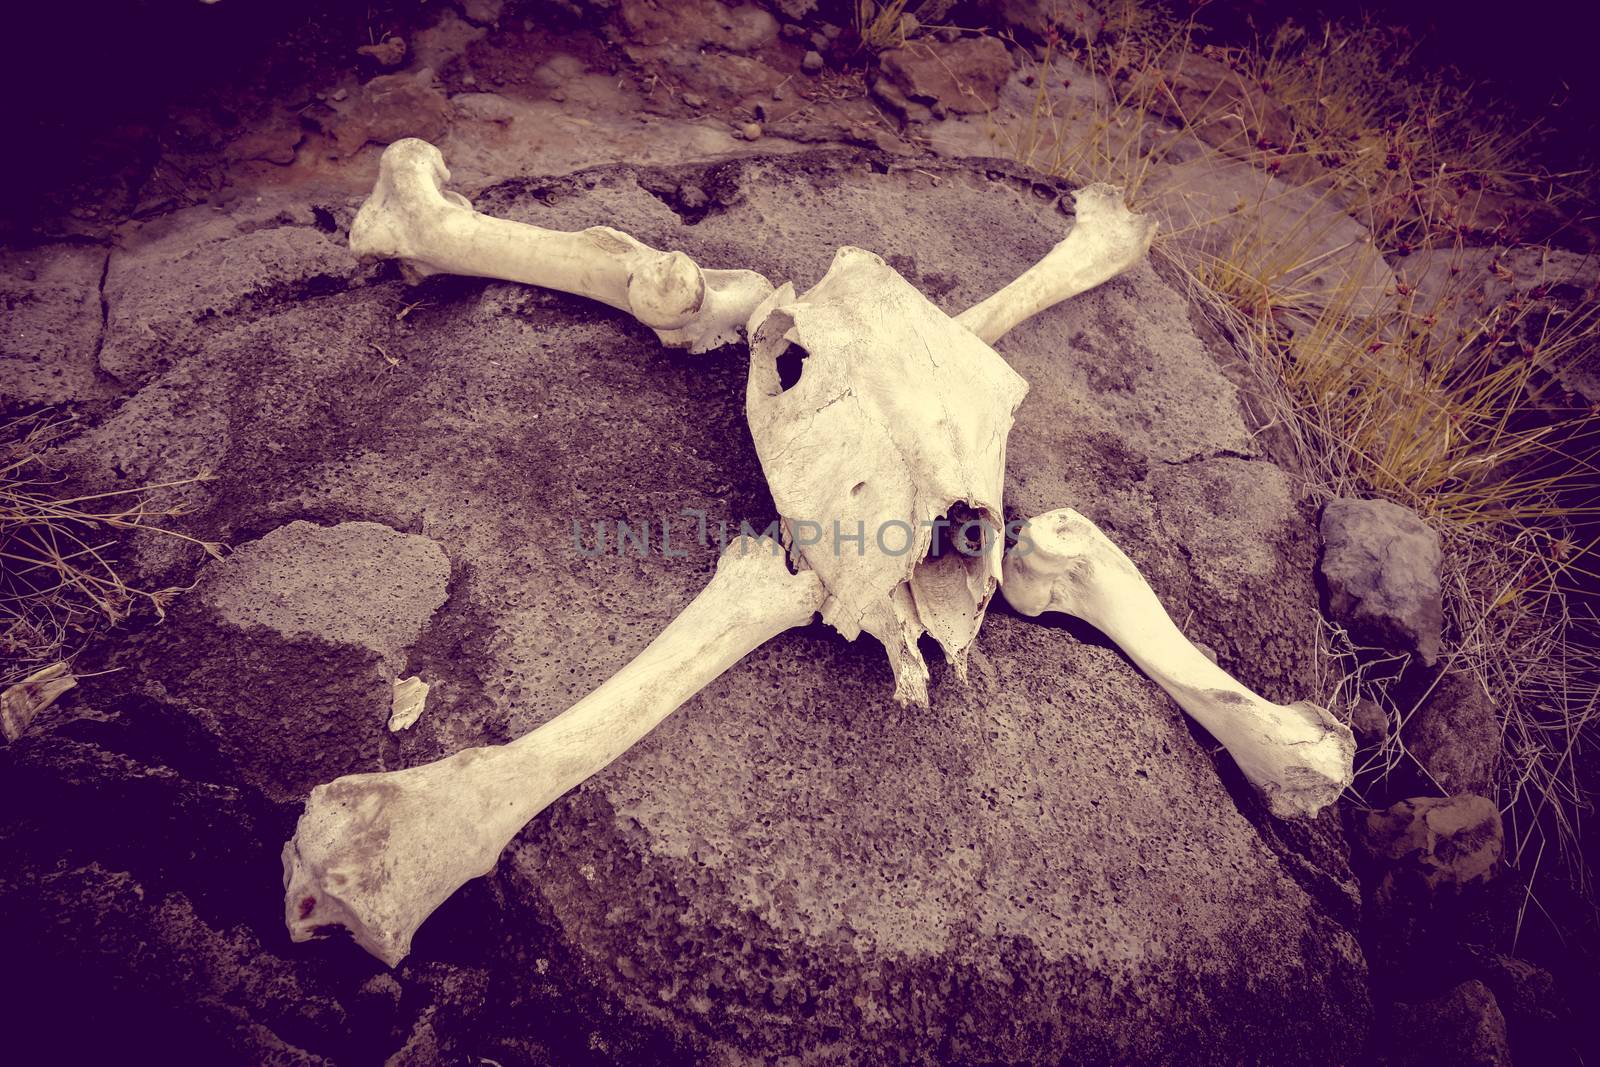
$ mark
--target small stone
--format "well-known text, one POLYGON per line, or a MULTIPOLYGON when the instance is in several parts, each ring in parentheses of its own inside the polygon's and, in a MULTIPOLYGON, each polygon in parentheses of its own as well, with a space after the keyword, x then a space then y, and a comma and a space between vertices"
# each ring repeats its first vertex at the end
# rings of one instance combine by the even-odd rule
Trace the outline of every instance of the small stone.
POLYGON ((888 78, 879 77, 872 82, 869 91, 874 98, 903 122, 925 122, 933 119, 932 110, 925 105, 908 100, 902 91, 888 78))
POLYGON ((469 87, 476 86, 477 82, 475 75, 469 72, 462 77, 462 84, 469 87))
POLYGON ((707 194, 697 185, 686 183, 680 185, 677 190, 677 198, 681 206, 688 210, 698 210, 705 207, 709 202, 707 194))
POLYGON ((1478 677, 1462 671, 1440 677, 1427 701, 1405 723, 1406 747, 1441 788, 1449 793, 1490 793, 1502 743, 1501 719, 1478 677))
POLYGON ((827 40, 831 41, 838 38, 842 32, 841 27, 835 24, 829 23, 823 23, 820 28, 821 32, 827 40))
POLYGON ((565 91, 559 88, 551 91, 547 96, 551 101, 559 103, 567 101, 567 95, 565 91))
POLYGON ((480 25, 489 26, 498 24, 503 11, 504 0, 458 0, 458 5, 463 16, 470 22, 480 25))
POLYGON ((228 145, 224 153, 227 159, 238 161, 260 160, 282 166, 291 164, 295 161, 297 148, 305 135, 299 127, 285 124, 271 124, 243 135, 228 145))
POLYGON ((405 40, 399 37, 389 37, 376 44, 358 47, 357 54, 374 60, 380 67, 387 68, 397 67, 405 58, 408 50, 405 40))
POLYGON ((806 52, 802 62, 802 71, 814 75, 818 74, 824 69, 825 63, 822 56, 818 51, 813 50, 806 52))
POLYGON ((1329 616, 1350 631, 1357 641, 1368 641, 1395 651, 1415 651, 1425 665, 1433 665, 1439 658, 1443 618, 1441 577, 1442 551, 1439 536, 1411 510, 1385 500, 1336 499, 1325 505, 1320 525, 1324 546, 1319 569, 1327 592, 1329 616))
POLYGON ((820 52, 825 52, 829 46, 829 39, 820 32, 814 32, 809 35, 809 41, 813 48, 820 52))
POLYGON ((739 128, 740 135, 746 140, 753 141, 760 139, 763 134, 763 128, 759 123, 753 122, 749 122, 741 125, 739 128))
POLYGON ((1361 837, 1370 856, 1388 865, 1377 893, 1380 899, 1392 898, 1397 892, 1412 896, 1423 890, 1431 892, 1454 891, 1491 879, 1498 869, 1505 841, 1498 807, 1485 796, 1467 795, 1455 797, 1420 797, 1401 801, 1386 810, 1368 813, 1361 837))
POLYGON ((1397 1003, 1393 1007, 1390 1023, 1390 1050, 1385 1062, 1392 1067, 1422 1067, 1435 1064, 1451 1064, 1466 1067, 1510 1067, 1513 1063, 1505 1019, 1491 990, 1480 980, 1468 980, 1444 995, 1416 1004, 1397 1003))
POLYGON ((792 23, 786 23, 780 27, 780 35, 787 40, 798 40, 807 36, 808 31, 803 26, 792 23))
POLYGON ((784 16, 793 22, 801 22, 815 11, 817 7, 817 0, 777 0, 777 8, 784 16))
POLYGON ((699 109, 704 108, 707 102, 703 96, 690 92, 683 94, 681 98, 683 103, 690 108, 699 109))
POLYGON ((1361 742, 1365 744, 1373 744, 1381 742, 1387 735, 1389 726, 1389 718, 1380 705, 1368 698, 1361 698, 1352 710, 1350 726, 1361 742))
POLYGON ((515 109, 511 102, 498 94, 490 93, 463 93, 452 97, 451 101, 459 113, 474 119, 502 124, 508 124, 515 119, 515 109))
POLYGON ((349 93, 348 89, 341 87, 333 92, 329 97, 332 101, 337 102, 342 101, 348 98, 349 93))

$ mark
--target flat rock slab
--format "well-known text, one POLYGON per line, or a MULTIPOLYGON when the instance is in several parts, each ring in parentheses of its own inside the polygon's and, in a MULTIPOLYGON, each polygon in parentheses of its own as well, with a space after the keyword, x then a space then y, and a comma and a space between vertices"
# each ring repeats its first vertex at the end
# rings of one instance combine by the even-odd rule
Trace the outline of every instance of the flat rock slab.
MULTIPOLYGON (((272 965, 334 998, 395 1063, 486 1057, 497 1062, 792 1062, 1231 1063, 1242 1046, 1277 1064, 1356 1061, 1371 1023, 1364 962, 1337 901, 1350 879, 1330 817, 1315 862, 1287 847, 1225 757, 1217 761, 1171 701, 1090 632, 1023 621, 998 608, 976 642, 968 687, 935 664, 931 708, 898 708, 884 654, 869 638, 849 644, 819 626, 784 635, 736 666, 609 769, 552 806, 511 844, 493 877, 470 884, 432 918, 392 978, 348 944, 289 945, 277 908, 197 907, 197 921, 246 923, 272 965)), ((278 299, 243 277, 213 292, 171 359, 129 358, 147 383, 98 429, 139 414, 114 461, 154 476, 206 461, 220 477, 197 488, 190 530, 247 547, 177 606, 170 624, 111 656, 129 669, 82 686, 39 720, 24 750, 0 754, 47 781, 69 735, 222 783, 260 807, 264 830, 234 841, 271 897, 285 824, 315 774, 406 766, 516 735, 556 715, 629 660, 701 589, 715 563, 718 520, 763 527, 775 517, 742 416, 747 354, 737 345, 698 357, 662 349, 647 330, 602 305, 513 285, 443 277, 409 290, 388 270, 370 284, 305 235, 278 240, 274 277, 344 277, 325 291, 291 284, 278 299), (386 736, 385 655, 431 684, 428 715, 401 736, 386 736), (300 559, 326 571, 333 545, 370 556, 289 611, 276 602, 300 559), (594 552, 594 523, 651 525, 647 553, 594 552), (686 508, 705 510, 713 536, 703 545, 686 508), (387 597, 399 574, 429 594, 387 597), (429 613, 444 567, 449 598, 429 613)), ((1107 527, 1149 574, 1177 618, 1249 683, 1277 697, 1304 695, 1315 624, 1314 540, 1289 480, 1255 450, 1235 393, 1190 325, 1183 299, 1147 266, 1018 329, 998 347, 1032 385, 1011 441, 1008 518, 1073 504, 1107 527)), ((1039 258, 1068 228, 1054 182, 997 164, 924 164, 915 172, 874 156, 839 152, 654 170, 617 167, 467 190, 481 210, 565 230, 604 222, 715 267, 750 267, 803 288, 819 279, 842 243, 872 249, 951 313, 980 300, 1039 258), (687 211, 667 192, 690 183, 708 203, 687 211)), ((345 1062, 339 1040, 217 994, 301 1052, 345 1062)), ((69 457, 87 480, 113 479, 108 437, 89 434, 69 457)), ((140 289, 186 269, 181 232, 167 232, 140 289)), ((138 565, 171 582, 193 580, 199 559, 142 550, 138 565)), ((88 920, 60 933, 52 951, 92 960, 88 920)), ((134 873, 183 891, 194 865, 146 872, 118 854, 134 873)), ((98 850, 40 834, 32 846, 98 850)))
POLYGON ((403 534, 375 522, 346 522, 328 528, 300 520, 278 528, 257 540, 241 546, 224 560, 207 567, 195 595, 215 610, 221 620, 236 627, 265 626, 287 637, 314 635, 334 643, 363 645, 391 662, 416 639, 435 611, 445 602, 450 563, 438 545, 423 536, 403 534))

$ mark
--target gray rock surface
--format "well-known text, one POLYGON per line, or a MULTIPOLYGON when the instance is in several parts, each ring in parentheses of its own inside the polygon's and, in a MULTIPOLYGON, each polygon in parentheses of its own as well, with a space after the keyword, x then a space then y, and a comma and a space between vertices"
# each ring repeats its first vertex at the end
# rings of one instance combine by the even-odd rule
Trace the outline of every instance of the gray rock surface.
POLYGON ((39 405, 112 396, 113 389, 97 375, 96 357, 103 327, 99 287, 107 256, 102 248, 61 243, 24 250, 0 250, 0 405, 10 400, 39 405))
POLYGON ((393 662, 413 642, 445 599, 451 566, 441 548, 424 536, 403 534, 375 522, 348 522, 327 528, 299 520, 276 529, 259 539, 239 547, 225 559, 205 568, 195 594, 225 622, 240 629, 263 625, 286 637, 315 636, 332 643, 364 646, 393 662))
POLYGON ((1589 298, 1600 283, 1600 269, 1593 256, 1535 245, 1521 247, 1488 247, 1419 249, 1404 261, 1400 273, 1415 290, 1412 307, 1435 317, 1433 331, 1444 353, 1455 353, 1461 348, 1460 339, 1488 324, 1497 307, 1514 298, 1530 309, 1504 318, 1518 321, 1511 338, 1547 353, 1557 347, 1566 348, 1566 358, 1541 367, 1553 374, 1563 388, 1579 395, 1591 405, 1600 403, 1600 357, 1590 345, 1551 346, 1549 319, 1569 315, 1589 298))
MULTIPOLYGON (((56 870, 58 852, 194 897, 197 922, 219 932, 244 925, 261 962, 221 959, 220 972, 283 973, 334 1002, 372 1047, 416 1063, 484 1056, 497 1062, 734 1062, 779 1055, 796 1062, 1231 1063, 1242 1046, 1277 1064, 1356 1062, 1371 1024, 1365 964, 1349 927, 1350 876, 1336 819, 1279 834, 1225 756, 1215 759, 1176 707, 1093 634, 994 612, 976 643, 967 687, 936 665, 931 708, 898 708, 882 653, 817 626, 782 636, 731 670, 610 768, 551 807, 513 841, 494 876, 469 885, 426 924, 390 990, 349 944, 288 945, 281 926, 277 855, 306 789, 342 772, 404 766, 517 735, 557 714, 626 662, 703 586, 717 548, 695 543, 683 507, 763 527, 773 514, 743 419, 744 349, 674 353, 621 313, 560 294, 447 277, 410 291, 387 271, 366 286, 346 267, 326 292, 289 285, 263 297, 255 268, 221 256, 207 282, 217 314, 195 322, 157 302, 186 339, 165 358, 129 358, 145 385, 101 426, 140 414, 120 457, 152 474, 207 461, 220 477, 195 489, 190 530, 244 546, 141 640, 101 653, 123 670, 70 693, 0 765, 0 781, 63 791, 71 752, 161 777, 168 792, 126 807, 225 857, 244 896, 229 900, 186 847, 141 854, 54 810, 0 835, 18 845, 21 872, 56 870), (386 735, 388 653, 433 684, 427 716, 402 736, 386 735), (654 552, 587 556, 573 550, 572 522, 651 521, 654 552), (661 515, 689 557, 659 552, 661 515), (232 820, 204 806, 205 789, 227 794, 232 820), (434 611, 444 558, 452 579, 434 611)), ((1071 503, 1118 537, 1190 631, 1247 682, 1277 698, 1305 695, 1315 625, 1314 536, 1285 476, 1256 453, 1233 391, 1190 326, 1184 301, 1148 266, 1017 329, 999 347, 1033 387, 1011 440, 1007 509, 1021 516, 1071 503)), ((566 229, 606 222, 716 267, 749 267, 809 286, 844 243, 870 247, 952 313, 982 298, 1045 253, 1068 225, 1034 177, 985 164, 897 168, 880 157, 820 154, 644 172, 623 167, 467 191, 483 211, 566 229), (707 212, 691 224, 649 189, 704 188, 707 212)), ((349 1040, 302 1023, 288 1007, 245 1017, 303 1055, 344 1062, 349 1040)), ((172 229, 127 301, 174 284, 215 238, 172 229)), ((64 973, 104 971, 88 919, 29 940, 64 973)), ((108 437, 86 434, 66 457, 88 482, 113 479, 108 437)), ((188 584, 200 560, 148 552, 137 558, 150 575, 188 584)), ((84 808, 111 795, 94 771, 86 777, 84 808)), ((39 875, 28 915, 52 905, 39 875)), ((325 256, 302 250, 291 274, 325 256)))
POLYGON ((1503 745, 1501 717, 1478 679, 1470 673, 1449 673, 1438 681, 1422 706, 1407 721, 1403 730, 1408 750, 1442 789, 1452 794, 1473 793, 1493 796, 1493 777, 1503 745))
POLYGON ((254 305, 291 302, 297 297, 344 287, 357 271, 357 262, 343 240, 318 227, 316 217, 304 204, 286 204, 225 212, 203 206, 159 217, 112 252, 105 279, 106 327, 99 358, 100 369, 133 388, 147 384, 153 375, 199 353, 202 341, 212 338, 217 317, 248 316, 254 305))
POLYGON ((938 105, 957 113, 985 113, 998 105, 999 91, 1011 74, 1012 62, 1005 46, 997 37, 968 37, 949 43, 921 39, 881 53, 879 59, 883 72, 912 101, 938 105))
POLYGON ((1426 1067, 1437 1064, 1449 1064, 1457 1067, 1510 1067, 1513 1062, 1507 1036, 1506 1023, 1491 991, 1480 981, 1469 979, 1442 996, 1415 1004, 1398 1004, 1394 1006, 1392 1023, 1393 1047, 1386 1061, 1387 1067, 1426 1067))
POLYGON ((1491 990, 1504 1017, 1513 1055, 1522 1064, 1570 1064, 1578 1062, 1575 1021, 1582 1027, 1588 1020, 1581 1017, 1576 1020, 1556 978, 1551 972, 1530 962, 1478 947, 1466 949, 1471 972, 1491 990))
POLYGON ((1438 661, 1443 620, 1440 569, 1443 557, 1439 538, 1414 512, 1386 500, 1333 499, 1322 509, 1321 530, 1323 545, 1320 572, 1327 594, 1330 615, 1359 641, 1371 641, 1387 649, 1415 652, 1426 666, 1438 661))

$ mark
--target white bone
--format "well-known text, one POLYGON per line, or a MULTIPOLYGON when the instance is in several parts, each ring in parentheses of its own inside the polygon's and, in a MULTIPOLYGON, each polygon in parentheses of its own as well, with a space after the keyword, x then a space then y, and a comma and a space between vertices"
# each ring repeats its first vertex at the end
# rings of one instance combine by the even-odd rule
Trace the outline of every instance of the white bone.
POLYGON ((1155 219, 1132 213, 1124 204, 1121 189, 1102 183, 1086 186, 1075 193, 1075 219, 1072 229, 1041 261, 992 296, 957 316, 956 320, 991 345, 1021 322, 1058 303, 1102 284, 1138 263, 1145 256, 1157 228, 1155 219))
POLYGON ((928 670, 916 645, 924 631, 935 637, 959 675, 1000 576, 1005 441, 1028 386, 995 351, 944 313, 873 253, 848 247, 840 249, 823 280, 799 298, 787 284, 752 316, 746 407, 750 430, 770 489, 794 548, 828 588, 822 618, 851 641, 864 629, 884 644, 896 677, 896 698, 926 705, 928 670), (989 525, 990 549, 967 556, 947 545, 937 556, 934 522, 953 511, 989 525), (784 390, 778 362, 803 354, 798 379, 784 390), (845 536, 863 533, 863 543, 836 540, 834 523, 845 536), (808 533, 821 532, 821 541, 807 545, 808 533))
POLYGON ((1204 656, 1177 628, 1134 563, 1091 521, 1069 508, 1031 518, 1021 529, 1017 546, 1005 556, 1003 590, 1008 603, 1030 617, 1046 610, 1062 611, 1087 621, 1116 643, 1142 671, 1159 684, 1228 751, 1249 781, 1263 794, 1272 812, 1279 817, 1313 816, 1335 801, 1352 780, 1355 743, 1349 728, 1309 701, 1280 706, 1253 693, 1204 656))
POLYGON ((391 713, 387 726, 392 733, 406 730, 416 722, 425 708, 426 700, 431 687, 417 675, 405 679, 395 678, 392 687, 391 713))
POLYGON ((765 278, 749 270, 703 270, 682 252, 661 252, 614 228, 594 227, 578 232, 553 231, 477 213, 462 195, 443 189, 450 175, 436 146, 410 137, 390 144, 381 157, 378 180, 351 227, 350 246, 360 256, 401 259, 412 276, 446 273, 514 281, 588 297, 627 312, 655 331, 664 344, 701 352, 738 340, 738 329, 774 288, 765 278))
POLYGON ((749 652, 785 630, 809 622, 824 597, 815 574, 790 574, 780 548, 768 538, 741 539, 724 550, 712 581, 650 645, 616 675, 570 709, 510 744, 468 749, 434 763, 398 771, 350 775, 315 789, 283 854, 286 920, 293 941, 306 941, 345 926, 363 948, 393 967, 408 953, 415 929, 461 885, 492 870, 503 847, 536 813, 616 759, 667 716, 749 652))
POLYGON ((29 675, 0 693, 0 736, 7 742, 16 741, 36 716, 78 683, 65 661, 59 661, 29 675))

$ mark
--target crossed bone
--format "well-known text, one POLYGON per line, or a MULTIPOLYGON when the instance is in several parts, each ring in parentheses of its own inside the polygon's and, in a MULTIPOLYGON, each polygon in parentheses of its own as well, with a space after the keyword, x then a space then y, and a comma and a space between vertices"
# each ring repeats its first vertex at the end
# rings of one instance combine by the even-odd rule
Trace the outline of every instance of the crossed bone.
POLYGON ((1095 524, 1069 508, 1042 514, 1014 529, 1017 544, 1006 551, 1001 505, 1006 437, 1028 386, 990 346, 1024 320, 1135 265, 1147 251, 1155 225, 1125 208, 1118 189, 1094 184, 1077 192, 1075 225, 1044 259, 992 296, 952 319, 872 253, 845 246, 817 285, 800 295, 749 270, 703 270, 682 252, 661 252, 606 226, 568 234, 486 216, 444 185, 450 176, 435 146, 408 138, 386 149, 375 189, 351 226, 351 248, 362 256, 396 258, 412 277, 444 272, 517 281, 592 298, 630 313, 668 345, 701 352, 747 336, 751 355, 746 404, 752 438, 780 516, 787 549, 767 537, 739 539, 723 551, 709 585, 627 666, 570 709, 509 744, 468 749, 433 763, 398 771, 349 775, 314 789, 284 854, 286 922, 295 942, 349 929, 357 943, 392 967, 404 958, 421 923, 461 885, 492 870, 507 842, 547 805, 608 765, 733 664, 779 633, 820 616, 849 640, 865 629, 887 649, 900 701, 927 704, 928 671, 917 645, 924 632, 934 638, 959 676, 996 588, 1020 613, 1067 612, 1100 629, 1223 745, 1277 816, 1312 816, 1333 802, 1352 779, 1354 743, 1351 730, 1314 703, 1274 704, 1253 693, 1203 655, 1176 627, 1133 562, 1095 524), (800 519, 831 525, 832 538, 794 537, 800 519))

